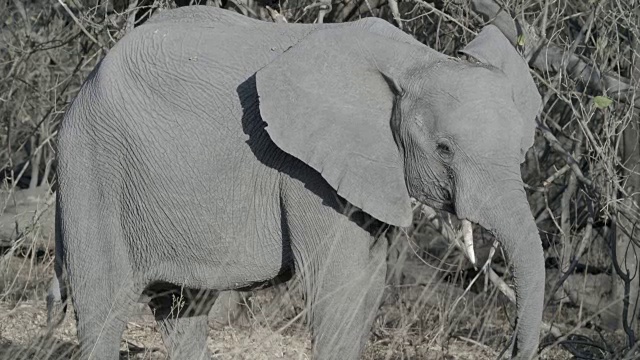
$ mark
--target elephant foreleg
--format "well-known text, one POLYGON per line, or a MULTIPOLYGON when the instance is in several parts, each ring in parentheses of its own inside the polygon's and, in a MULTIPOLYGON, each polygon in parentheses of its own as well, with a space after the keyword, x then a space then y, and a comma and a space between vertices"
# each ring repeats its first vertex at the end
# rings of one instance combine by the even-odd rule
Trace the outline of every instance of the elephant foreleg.
POLYGON ((368 233, 363 238, 362 234, 334 241, 331 249, 320 253, 316 264, 308 264, 308 269, 302 271, 309 301, 312 329, 314 337, 314 357, 321 360, 336 359, 352 360, 358 359, 365 345, 383 293, 386 270, 386 257, 387 243, 384 238, 373 239, 368 233))

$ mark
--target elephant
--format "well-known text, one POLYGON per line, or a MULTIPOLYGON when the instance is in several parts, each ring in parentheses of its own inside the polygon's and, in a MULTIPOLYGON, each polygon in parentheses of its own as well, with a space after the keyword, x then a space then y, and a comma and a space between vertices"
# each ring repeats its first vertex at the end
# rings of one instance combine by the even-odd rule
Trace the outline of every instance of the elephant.
POLYGON ((219 291, 257 289, 298 276, 304 290, 315 359, 358 359, 363 351, 385 286, 387 230, 412 225, 412 198, 480 225, 495 235, 511 261, 517 298, 517 319, 510 357, 527 360, 537 352, 543 305, 544 267, 542 244, 528 203, 519 169, 532 143, 541 99, 525 61, 495 26, 487 25, 455 58, 437 52, 382 19, 370 18, 334 24, 279 24, 260 21, 214 7, 191 6, 161 12, 122 38, 92 71, 65 113, 57 137, 56 256, 49 305, 71 299, 75 311, 81 359, 116 359, 128 312, 138 302, 148 302, 154 313, 171 359, 207 359, 207 314, 219 291))

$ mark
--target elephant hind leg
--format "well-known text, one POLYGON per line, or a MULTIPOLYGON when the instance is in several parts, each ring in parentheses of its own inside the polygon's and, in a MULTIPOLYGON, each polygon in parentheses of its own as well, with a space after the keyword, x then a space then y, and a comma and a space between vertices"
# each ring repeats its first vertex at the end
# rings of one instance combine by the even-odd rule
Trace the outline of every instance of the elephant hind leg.
MULTIPOLYGON (((120 342, 130 313, 142 290, 134 282, 129 260, 117 223, 117 214, 89 207, 80 212, 73 208, 66 208, 64 214, 67 220, 60 235, 64 239, 66 250, 64 257, 64 266, 66 278, 61 278, 60 291, 66 291, 64 282, 68 282, 76 319, 78 340, 80 345, 80 359, 118 360, 119 356, 120 342)), ((57 294, 53 293, 53 300, 57 300, 57 294)))
POLYGON ((71 275, 82 272, 82 280, 70 277, 71 290, 74 294, 73 301, 76 318, 78 339, 80 344, 80 359, 85 360, 89 359, 118 360, 121 340, 131 309, 141 294, 135 288, 126 272, 119 273, 114 268, 106 268, 89 258, 75 260, 70 268, 71 275))
POLYGON ((159 326, 165 346, 169 354, 169 358, 173 360, 183 359, 188 360, 201 360, 210 359, 210 354, 206 342, 209 330, 208 321, 208 314, 217 297, 217 291, 185 289, 173 286, 165 286, 164 289, 156 288, 151 296, 149 304, 159 326))

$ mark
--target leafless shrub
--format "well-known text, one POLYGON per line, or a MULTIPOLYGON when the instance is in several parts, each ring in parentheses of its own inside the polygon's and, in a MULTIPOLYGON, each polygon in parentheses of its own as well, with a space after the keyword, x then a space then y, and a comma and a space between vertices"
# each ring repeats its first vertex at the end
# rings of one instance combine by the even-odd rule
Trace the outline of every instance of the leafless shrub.
MULTIPOLYGON (((640 76, 640 12, 637 0, 467 0, 407 1, 359 0, 351 2, 242 0, 198 1, 268 21, 309 22, 342 22, 368 16, 383 17, 438 51, 454 56, 489 21, 495 22, 527 58, 544 102, 534 145, 522 167, 532 209, 545 247, 548 273, 545 351, 549 358, 563 358, 569 352, 587 359, 632 358, 637 350, 639 281, 637 251, 640 241, 640 150, 637 87, 640 76), (624 337, 617 336, 616 329, 623 329, 624 337)), ((55 135, 61 116, 91 70, 117 40, 148 17, 149 12, 177 6, 169 0, 90 0, 24 1, 0 2, 0 77, 0 167, 3 179, 0 235, 1 304, 28 304, 31 299, 41 299, 50 271, 52 235, 50 187, 55 191, 55 135)), ((480 228, 474 228, 476 266, 469 263, 464 252, 454 245, 460 236, 457 219, 438 213, 426 215, 416 210, 416 225, 409 233, 392 235, 387 297, 373 331, 372 343, 366 356, 372 359, 438 357, 460 348, 486 352, 487 358, 496 357, 492 350, 506 345, 514 308, 509 303, 508 267, 492 237, 480 228)), ((266 327, 284 334, 304 317, 294 284, 291 291, 274 291, 244 299, 242 307, 249 315, 249 327, 266 327)), ((71 343, 33 334, 20 345, 3 346, 2 358, 67 358, 71 343)), ((0 315, 7 319, 14 312, 7 307, 0 315)), ((0 325, 0 338, 9 337, 0 325)))

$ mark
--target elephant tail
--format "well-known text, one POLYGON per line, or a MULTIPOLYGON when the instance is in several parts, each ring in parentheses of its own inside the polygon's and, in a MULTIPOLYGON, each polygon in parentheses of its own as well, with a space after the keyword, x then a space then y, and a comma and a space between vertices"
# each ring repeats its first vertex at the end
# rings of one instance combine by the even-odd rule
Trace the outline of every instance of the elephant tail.
POLYGON ((56 200, 55 229, 55 256, 54 267, 55 273, 50 283, 46 299, 47 309, 47 325, 50 330, 58 326, 64 320, 67 309, 68 293, 68 285, 66 268, 64 265, 64 250, 62 244, 60 213, 59 203, 56 200))

